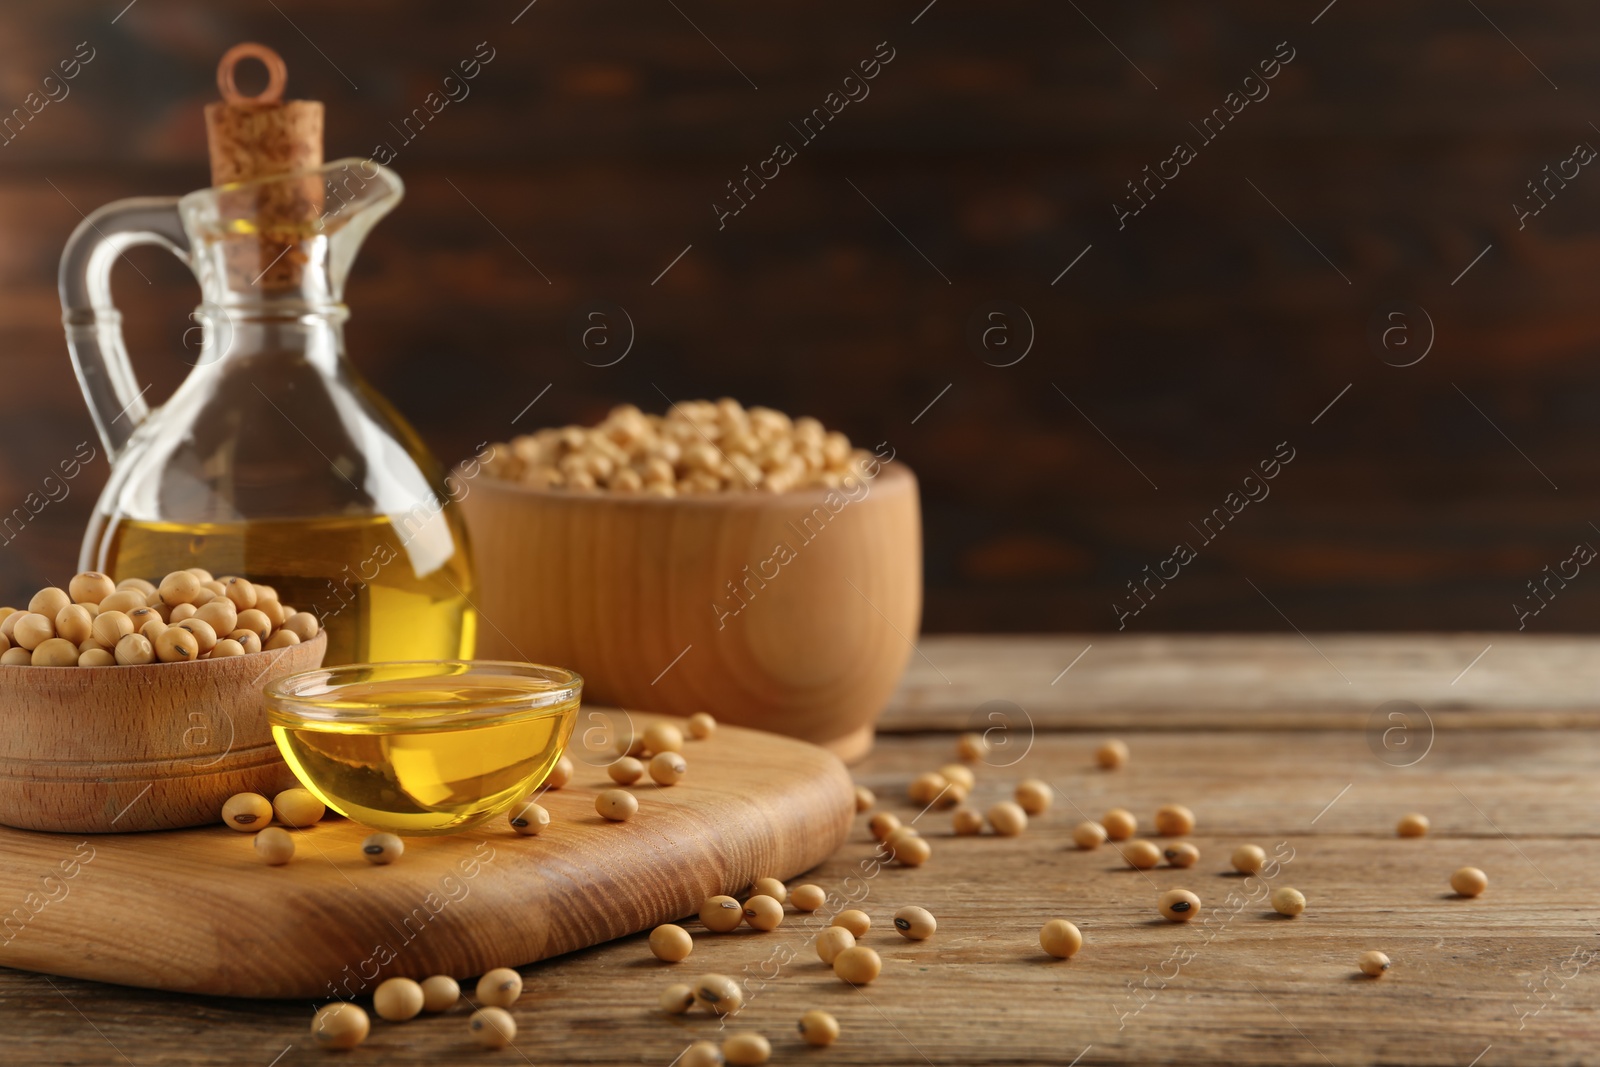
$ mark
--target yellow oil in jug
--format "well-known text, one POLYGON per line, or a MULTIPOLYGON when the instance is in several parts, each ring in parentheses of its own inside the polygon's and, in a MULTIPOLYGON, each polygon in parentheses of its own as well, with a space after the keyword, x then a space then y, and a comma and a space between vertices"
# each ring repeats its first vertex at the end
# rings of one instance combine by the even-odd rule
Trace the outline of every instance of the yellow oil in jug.
POLYGON ((471 659, 475 646, 477 615, 471 604, 472 581, 463 526, 453 507, 429 520, 447 524, 425 539, 385 515, 259 520, 221 525, 117 520, 102 539, 97 568, 117 579, 139 577, 157 581, 171 571, 199 565, 217 575, 239 575, 274 586, 283 604, 318 615, 330 640, 323 665, 404 660, 471 659))

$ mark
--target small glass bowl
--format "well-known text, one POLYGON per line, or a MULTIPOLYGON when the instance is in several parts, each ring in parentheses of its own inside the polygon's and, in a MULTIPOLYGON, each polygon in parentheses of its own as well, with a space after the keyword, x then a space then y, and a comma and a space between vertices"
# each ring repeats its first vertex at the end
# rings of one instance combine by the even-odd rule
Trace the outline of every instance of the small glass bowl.
POLYGON ((424 661, 350 665, 304 672, 273 681, 265 690, 268 723, 281 754, 302 783, 329 807, 360 824, 402 835, 432 835, 463 831, 499 813, 542 783, 565 749, 577 718, 583 681, 576 673, 560 668, 502 661, 424 661))

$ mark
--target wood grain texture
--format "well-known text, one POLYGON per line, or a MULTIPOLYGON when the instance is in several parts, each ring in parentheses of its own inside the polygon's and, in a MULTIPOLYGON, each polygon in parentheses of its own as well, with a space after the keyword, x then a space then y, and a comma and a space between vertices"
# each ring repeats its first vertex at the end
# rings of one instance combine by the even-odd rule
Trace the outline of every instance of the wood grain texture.
POLYGON ((1426 714, 1417 721, 1443 732, 1459 728, 1592 727, 1600 724, 1600 659, 1593 639, 1496 633, 1436 635, 1317 634, 1308 635, 1174 635, 928 636, 919 641, 897 697, 879 724, 882 731, 983 730, 995 724, 988 712, 1001 711, 1011 728, 1054 730, 1274 729, 1364 729, 1386 701, 1408 701, 1426 714))
POLYGON ((921 608, 921 534, 917 478, 898 461, 846 490, 810 489, 781 494, 731 493, 668 499, 533 489, 480 477, 462 499, 480 583, 480 657, 561 664, 584 675, 586 693, 598 702, 683 715, 706 709, 722 721, 768 729, 826 745, 850 761, 871 746, 873 722, 890 697, 912 652, 905 636, 917 633, 921 608))
POLYGON ((321 632, 309 642, 251 655, 191 662, 88 668, 0 667, 0 705, 7 721, 0 733, 0 824, 29 830, 100 834, 199 826, 218 822, 222 804, 233 794, 246 791, 269 795, 296 784, 270 733, 262 691, 269 681, 320 666, 328 639, 321 632))
MULTIPOLYGON (((1123 772, 1100 772, 1091 765, 1096 732, 1041 730, 1025 757, 1010 767, 976 765, 978 806, 1005 798, 1020 777, 1043 777, 1059 790, 1054 806, 1018 839, 951 837, 947 812, 918 819, 935 852, 924 868, 870 867, 874 845, 858 817, 844 847, 802 878, 858 900, 875 922, 866 940, 884 955, 884 975, 859 991, 840 984, 813 957, 807 918, 792 912, 775 933, 706 934, 693 923, 696 952, 681 966, 654 961, 641 935, 526 968, 515 1062, 667 1067, 691 1039, 720 1036, 709 1016, 661 1017, 654 1005, 664 985, 714 971, 750 980, 749 1004, 731 1028, 762 1031, 774 1042, 774 1061, 912 1067, 929 1064, 1391 1064, 1498 1067, 1586 1062, 1600 1038, 1600 965, 1592 887, 1600 873, 1592 827, 1600 737, 1587 728, 1445 730, 1425 760, 1404 770, 1380 762, 1358 729, 1280 729, 1268 720, 1209 728, 1207 716, 1249 699, 1256 680, 1217 675, 1182 694, 1195 713, 1168 717, 1169 728, 1127 735, 1133 757, 1123 772), (1156 805, 1177 801, 1195 809, 1201 862, 1192 870, 1129 871, 1109 848, 1080 853, 1069 842, 1077 819, 1121 804, 1147 820, 1156 805), (1302 889, 1310 905, 1295 921, 1268 914, 1253 883, 1227 872, 1227 853, 1243 841, 1295 850, 1275 881, 1302 889), (1088 943, 1073 961, 1052 961, 1037 950, 1037 927, 1054 916, 1078 922, 1088 943), (844 1034, 828 1052, 805 1051, 793 1030, 800 1013, 819 1006, 837 1014, 844 1034), (1199 893, 1208 909, 1200 922, 1178 927, 1156 919, 1158 890, 1181 884, 1199 893), (904 942, 888 929, 893 910, 908 903, 930 908, 941 926, 929 942, 904 942), (1453 899, 1447 877, 1463 863, 1485 868, 1492 884, 1479 900, 1453 899), (1395 966, 1377 983, 1356 977, 1355 960, 1369 947, 1387 951, 1395 966), (1393 822, 1410 809, 1429 814, 1434 831, 1424 840, 1395 839, 1393 822), (1174 949, 1193 953, 1175 971, 1174 949)), ((314 1004, 184 997, 0 971, 0 1045, 22 1062, 208 1065, 325 1063, 307 1037, 314 1004)), ((422 1064, 481 1062, 458 1011, 397 1026, 380 1024, 350 1062, 422 1064)), ((953 758, 952 732, 887 733, 854 774, 908 822, 919 810, 903 799, 911 777, 953 758)), ((959 663, 982 662, 998 697, 1011 681, 1060 672, 1051 641, 1030 649, 978 642, 959 663)), ((1420 648, 1411 690, 1429 704, 1452 691, 1433 667, 1454 652, 1420 648)), ((1265 638, 1264 663, 1280 655, 1265 638)))
POLYGON ((757 876, 789 877, 822 861, 842 842, 854 806, 848 775, 837 759, 819 748, 729 726, 685 751, 691 772, 677 787, 636 786, 641 810, 626 823, 608 823, 595 813, 594 796, 612 784, 601 768, 584 763, 568 787, 542 795, 553 824, 539 837, 520 837, 502 820, 479 832, 408 840, 404 856, 392 866, 372 866, 360 853, 366 827, 331 819, 297 835, 296 860, 284 867, 265 867, 251 848, 252 836, 219 826, 181 832, 95 837, 81 854, 75 837, 0 830, 0 901, 15 902, 0 918, 0 964, 179 992, 255 997, 354 997, 394 975, 471 974, 560 955, 696 912, 706 896, 746 889, 757 876), (204 891, 202 908, 173 906, 187 894, 204 891), (74 873, 64 878, 60 862, 76 858, 74 873))

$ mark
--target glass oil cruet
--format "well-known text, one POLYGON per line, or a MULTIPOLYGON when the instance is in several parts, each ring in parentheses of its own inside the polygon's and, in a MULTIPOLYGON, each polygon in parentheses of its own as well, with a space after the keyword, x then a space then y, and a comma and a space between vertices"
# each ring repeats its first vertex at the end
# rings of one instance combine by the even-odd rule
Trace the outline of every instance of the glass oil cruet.
POLYGON ((205 109, 214 186, 180 197, 119 200, 94 212, 75 230, 62 253, 60 287, 67 341, 82 389, 113 466, 82 543, 81 568, 155 580, 172 570, 195 566, 271 584, 283 604, 317 613, 329 636, 325 664, 394 660, 471 658, 475 641, 472 572, 463 522, 442 470, 411 428, 345 359, 343 283, 366 234, 404 195, 401 180, 384 166, 356 158, 323 165, 321 102, 282 100, 286 69, 275 51, 247 42, 224 55, 217 76, 224 100, 205 109), (110 289, 111 266, 125 248, 152 243, 167 248, 191 267, 201 286, 199 363, 163 405, 147 406, 124 344, 110 289), (234 66, 248 56, 267 66, 268 87, 256 97, 243 97, 234 85, 234 66))

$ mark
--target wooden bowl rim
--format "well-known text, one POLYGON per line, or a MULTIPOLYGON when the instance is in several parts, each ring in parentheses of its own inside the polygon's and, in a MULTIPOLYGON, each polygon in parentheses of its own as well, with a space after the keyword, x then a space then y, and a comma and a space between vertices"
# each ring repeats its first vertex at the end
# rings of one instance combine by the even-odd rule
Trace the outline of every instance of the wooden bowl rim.
MULTIPOLYGON (((811 486, 779 493, 769 493, 757 490, 693 494, 669 497, 638 493, 618 493, 607 491, 583 492, 560 488, 537 487, 484 474, 481 484, 501 492, 542 500, 601 502, 646 507, 749 508, 788 503, 822 502, 827 494, 838 491, 838 486, 811 486)), ((882 464, 881 472, 867 483, 873 486, 892 478, 891 487, 901 488, 918 484, 914 472, 902 461, 896 458, 882 464)))
POLYGON ((115 664, 107 667, 47 667, 0 664, 0 679, 9 680, 13 672, 61 672, 61 677, 69 672, 94 678, 98 672, 113 672, 125 677, 138 674, 143 670, 164 669, 195 671, 209 669, 224 669, 213 665, 230 663, 234 661, 252 661, 256 658, 274 653, 284 653, 296 648, 309 647, 319 641, 326 641, 326 629, 319 629, 318 634, 309 641, 300 642, 285 649, 265 649, 257 653, 247 653, 242 656, 224 658, 220 660, 204 659, 175 663, 158 662, 130 665, 115 664))

